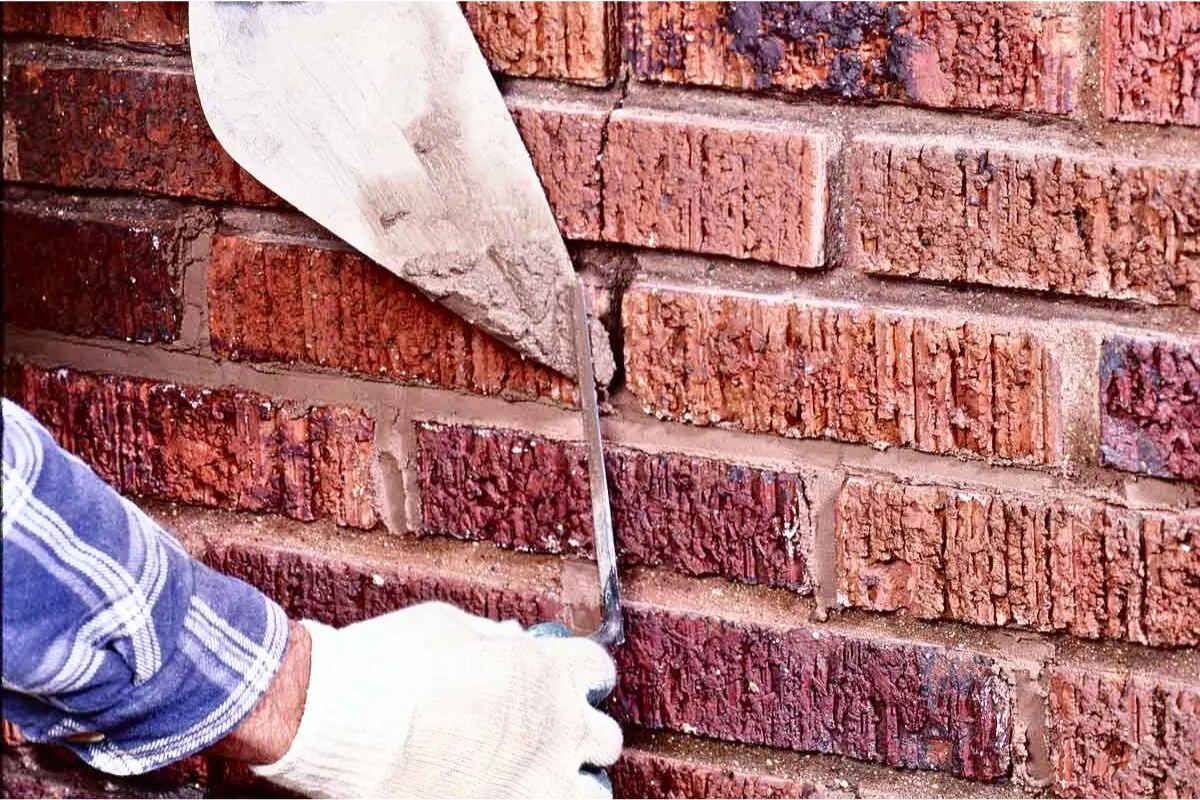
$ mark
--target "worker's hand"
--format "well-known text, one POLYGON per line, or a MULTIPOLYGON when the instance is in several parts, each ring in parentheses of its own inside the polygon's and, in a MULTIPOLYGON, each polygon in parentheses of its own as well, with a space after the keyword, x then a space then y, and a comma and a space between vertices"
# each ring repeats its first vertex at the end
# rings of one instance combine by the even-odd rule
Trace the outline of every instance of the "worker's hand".
POLYGON ((300 792, 322 797, 609 797, 610 790, 580 768, 613 764, 621 752, 622 734, 616 722, 587 703, 587 694, 608 693, 616 678, 612 660, 600 646, 586 639, 535 638, 512 623, 500 624, 465 613, 448 605, 431 602, 339 629, 305 621, 312 640, 311 676, 300 726, 290 749, 281 760, 255 772, 300 792))

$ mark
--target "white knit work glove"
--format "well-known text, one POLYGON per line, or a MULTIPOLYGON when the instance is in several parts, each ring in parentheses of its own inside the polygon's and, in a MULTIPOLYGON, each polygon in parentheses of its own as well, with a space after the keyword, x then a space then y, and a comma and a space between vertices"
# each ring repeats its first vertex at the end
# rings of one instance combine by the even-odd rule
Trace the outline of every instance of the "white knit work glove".
POLYGON ((610 766, 620 755, 623 734, 615 721, 588 704, 587 695, 605 695, 615 683, 614 663, 602 647, 584 638, 536 638, 513 623, 495 623, 441 603, 426 603, 338 629, 310 621, 303 622, 312 639, 311 674, 302 720, 288 753, 276 764, 255 768, 255 773, 294 790, 317 797, 568 797, 607 798, 612 790, 581 770, 582 765, 610 766))

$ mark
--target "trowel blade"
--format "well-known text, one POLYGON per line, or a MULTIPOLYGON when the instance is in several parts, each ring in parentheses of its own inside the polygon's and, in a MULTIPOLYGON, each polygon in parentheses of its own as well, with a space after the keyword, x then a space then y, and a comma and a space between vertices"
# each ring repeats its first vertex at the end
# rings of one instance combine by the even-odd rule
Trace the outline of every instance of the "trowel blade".
POLYGON ((192 58, 203 111, 219 142, 253 177, 337 236, 461 316, 532 358, 570 376, 577 375, 572 338, 574 272, 538 177, 497 86, 456 3, 193 3, 189 5, 192 58))

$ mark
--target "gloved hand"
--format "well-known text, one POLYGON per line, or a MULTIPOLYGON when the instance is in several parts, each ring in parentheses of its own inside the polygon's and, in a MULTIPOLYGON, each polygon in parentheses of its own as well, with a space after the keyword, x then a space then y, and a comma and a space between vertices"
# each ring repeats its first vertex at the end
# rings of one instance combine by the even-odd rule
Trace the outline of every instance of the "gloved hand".
POLYGON ((253 771, 299 792, 320 797, 609 797, 611 792, 594 777, 580 771, 582 765, 608 766, 620 756, 623 734, 615 721, 586 703, 588 692, 607 692, 615 682, 614 664, 602 647, 584 638, 535 638, 514 623, 501 624, 467 614, 447 604, 429 602, 336 630, 307 620, 303 624, 312 637, 311 675, 303 715, 290 749, 280 761, 253 771))

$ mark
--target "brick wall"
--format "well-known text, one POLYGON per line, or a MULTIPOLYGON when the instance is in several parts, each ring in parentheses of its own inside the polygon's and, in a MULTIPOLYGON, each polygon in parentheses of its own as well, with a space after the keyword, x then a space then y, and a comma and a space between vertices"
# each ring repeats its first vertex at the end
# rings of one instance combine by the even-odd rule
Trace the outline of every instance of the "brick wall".
MULTIPOLYGON (((604 429, 630 640, 617 654, 622 679, 609 707, 627 728, 630 749, 613 774, 621 796, 1194 796, 1200 793, 1200 130, 1200 11, 1188 4, 488 4, 465 10, 504 92, 615 352, 604 429)), ((585 628, 595 614, 588 490, 572 384, 448 313, 292 211, 228 159, 204 124, 190 71, 184 6, 152 4, 4 5, 4 389, 122 491, 140 499, 209 563, 260 586, 294 613, 342 624, 433 597, 496 617, 563 620, 585 628)), ((132 784, 111 784, 55 752, 8 744, 5 793, 235 796, 272 791, 231 766, 199 758, 132 784)))

